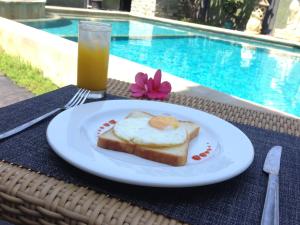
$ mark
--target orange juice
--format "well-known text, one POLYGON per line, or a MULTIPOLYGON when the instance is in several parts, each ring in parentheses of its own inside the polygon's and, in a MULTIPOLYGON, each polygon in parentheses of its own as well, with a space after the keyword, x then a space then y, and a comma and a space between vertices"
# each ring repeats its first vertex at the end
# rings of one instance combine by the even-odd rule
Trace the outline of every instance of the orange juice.
POLYGON ((92 91, 97 91, 106 90, 107 78, 108 65, 109 57, 109 46, 92 46, 85 43, 79 42, 78 45, 78 62, 77 81, 78 87, 85 88, 92 91))

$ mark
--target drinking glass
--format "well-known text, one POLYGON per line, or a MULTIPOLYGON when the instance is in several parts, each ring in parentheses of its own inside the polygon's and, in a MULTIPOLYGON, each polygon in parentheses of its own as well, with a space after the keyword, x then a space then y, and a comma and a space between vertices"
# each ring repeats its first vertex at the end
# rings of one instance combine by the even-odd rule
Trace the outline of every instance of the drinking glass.
POLYGON ((87 89, 92 91, 90 96, 93 98, 103 98, 106 92, 108 72, 109 54, 110 43, 111 35, 111 25, 103 23, 91 21, 79 21, 78 53, 77 82, 78 87, 87 89))

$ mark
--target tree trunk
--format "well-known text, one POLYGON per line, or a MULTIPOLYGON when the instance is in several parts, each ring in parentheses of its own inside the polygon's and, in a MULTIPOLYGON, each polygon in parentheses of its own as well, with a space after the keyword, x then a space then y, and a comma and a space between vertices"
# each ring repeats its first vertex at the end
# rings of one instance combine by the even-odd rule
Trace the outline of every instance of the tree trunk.
POLYGON ((198 20, 200 15, 201 5, 202 0, 186 0, 187 8, 188 11, 190 11, 186 14, 189 14, 190 18, 194 21, 198 20))
POLYGON ((263 26, 262 30, 262 34, 271 34, 273 32, 275 23, 276 15, 278 10, 279 2, 281 0, 269 0, 270 5, 267 10, 263 22, 262 26, 263 26))
POLYGON ((200 20, 205 23, 207 23, 208 19, 208 11, 210 4, 210 0, 202 0, 201 4, 200 15, 200 20))

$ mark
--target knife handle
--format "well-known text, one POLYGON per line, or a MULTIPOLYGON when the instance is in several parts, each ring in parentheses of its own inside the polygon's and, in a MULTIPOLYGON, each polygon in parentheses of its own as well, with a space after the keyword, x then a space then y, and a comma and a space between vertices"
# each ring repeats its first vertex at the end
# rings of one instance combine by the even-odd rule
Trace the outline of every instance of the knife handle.
MULTIPOLYGON (((274 211, 275 209, 274 214, 274 225, 279 225, 279 183, 278 181, 277 186, 275 193, 275 207, 274 211)), ((277 177, 278 179, 278 176, 277 177)))
POLYGON ((261 222, 261 225, 275 225, 275 223, 276 219, 279 223, 279 201, 276 203, 276 197, 278 201, 279 200, 279 196, 278 192, 279 186, 279 180, 278 176, 273 174, 269 174, 269 177, 267 191, 264 206, 261 222), (276 218, 277 216, 278 220, 276 218))

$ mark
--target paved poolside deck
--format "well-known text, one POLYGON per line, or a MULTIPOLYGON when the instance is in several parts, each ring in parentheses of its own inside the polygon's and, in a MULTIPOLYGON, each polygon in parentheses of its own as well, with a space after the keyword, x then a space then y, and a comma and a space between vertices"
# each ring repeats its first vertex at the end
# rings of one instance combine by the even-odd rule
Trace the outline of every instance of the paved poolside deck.
POLYGON ((0 108, 29 98, 33 97, 34 95, 30 92, 24 88, 19 87, 9 79, 6 77, 0 72, 0 108))

